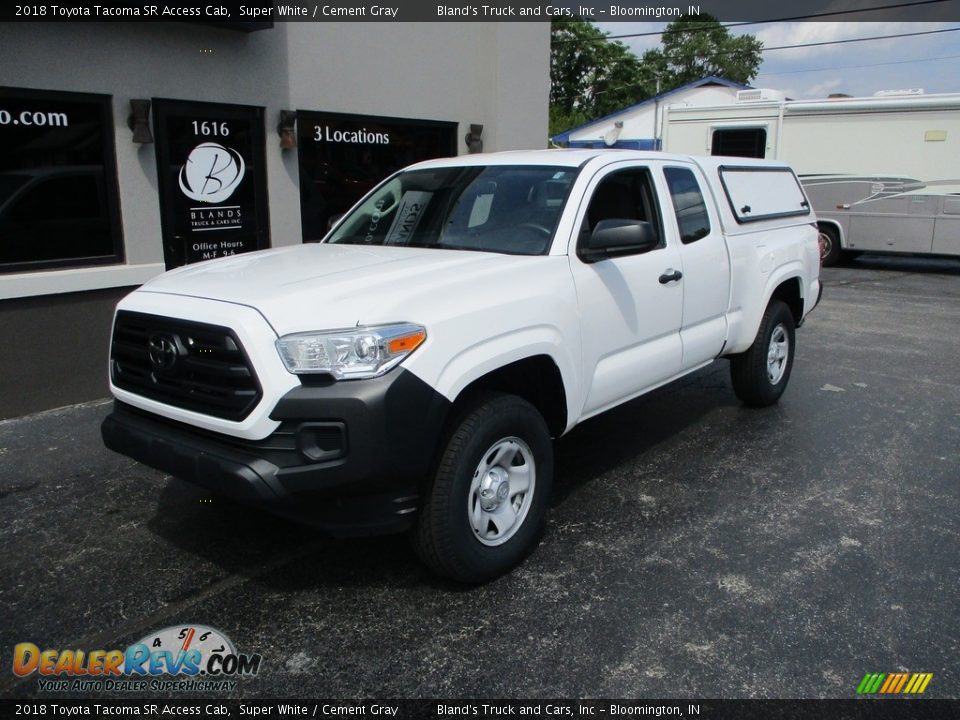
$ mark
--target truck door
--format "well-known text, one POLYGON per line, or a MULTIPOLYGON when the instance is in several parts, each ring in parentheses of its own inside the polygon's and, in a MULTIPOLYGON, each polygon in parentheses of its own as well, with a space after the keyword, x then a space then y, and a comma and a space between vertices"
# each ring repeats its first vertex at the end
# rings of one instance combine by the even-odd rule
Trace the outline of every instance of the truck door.
POLYGON ((683 306, 680 336, 682 341, 684 369, 688 369, 713 359, 722 351, 727 335, 727 312, 730 292, 730 270, 729 257, 718 219, 712 206, 705 202, 703 193, 704 181, 698 169, 688 166, 665 166, 662 172, 676 218, 667 223, 669 232, 677 235, 683 275, 683 306))
POLYGON ((587 389, 582 416, 595 414, 678 374, 682 357, 680 336, 683 296, 679 252, 675 243, 668 243, 664 231, 664 218, 650 167, 618 162, 593 177, 576 219, 577 235, 571 242, 570 263, 580 305, 583 346, 583 385, 587 389), (655 247, 642 252, 629 252, 595 261, 583 258, 584 241, 604 218, 650 222, 660 241, 655 247))

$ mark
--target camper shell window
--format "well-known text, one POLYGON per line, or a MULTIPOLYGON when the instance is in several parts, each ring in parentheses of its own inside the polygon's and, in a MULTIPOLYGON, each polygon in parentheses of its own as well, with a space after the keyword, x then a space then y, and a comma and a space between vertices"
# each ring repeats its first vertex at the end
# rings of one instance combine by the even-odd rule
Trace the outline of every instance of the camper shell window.
POLYGON ((749 167, 721 166, 718 171, 730 206, 736 220, 740 224, 776 218, 810 215, 810 206, 794 173, 788 167, 749 167))

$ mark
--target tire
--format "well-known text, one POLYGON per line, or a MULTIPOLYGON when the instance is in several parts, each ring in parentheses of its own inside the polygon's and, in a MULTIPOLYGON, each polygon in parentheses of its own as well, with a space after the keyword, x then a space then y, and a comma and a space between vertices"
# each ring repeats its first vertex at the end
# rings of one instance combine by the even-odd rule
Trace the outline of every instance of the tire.
POLYGON ((843 256, 843 251, 841 247, 839 235, 835 227, 828 225, 822 224, 818 226, 819 230, 819 234, 818 239, 820 243, 821 253, 821 264, 825 267, 835 266, 841 263, 843 256))
POLYGON ((455 419, 419 516, 413 539, 418 556, 436 573, 463 583, 478 584, 490 581, 512 569, 534 549, 542 533, 552 485, 553 467, 553 448, 548 428, 542 416, 530 403, 516 396, 500 394, 487 394, 473 400, 455 419))
POLYGON ((731 376, 734 390, 738 398, 745 404, 751 406, 767 406, 777 402, 787 386, 791 372, 795 350, 795 326, 793 314, 787 305, 779 300, 772 300, 765 311, 755 341, 748 350, 731 358, 731 376))

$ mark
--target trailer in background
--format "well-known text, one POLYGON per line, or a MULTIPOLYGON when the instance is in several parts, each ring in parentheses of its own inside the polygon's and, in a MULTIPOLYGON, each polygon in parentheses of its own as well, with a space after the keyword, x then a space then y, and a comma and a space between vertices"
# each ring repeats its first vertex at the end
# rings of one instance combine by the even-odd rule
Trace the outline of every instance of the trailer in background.
POLYGON ((773 90, 742 90, 733 104, 710 107, 666 107, 662 146, 669 152, 777 159, 789 163, 799 175, 819 220, 824 265, 836 264, 846 254, 869 252, 928 254, 960 257, 960 94, 917 95, 789 101, 773 90))

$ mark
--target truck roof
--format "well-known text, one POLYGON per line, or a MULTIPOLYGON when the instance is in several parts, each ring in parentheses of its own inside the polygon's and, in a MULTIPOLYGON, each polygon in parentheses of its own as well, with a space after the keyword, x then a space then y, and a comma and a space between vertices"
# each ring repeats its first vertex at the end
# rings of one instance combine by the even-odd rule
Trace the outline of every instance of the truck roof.
POLYGON ((774 167, 787 167, 784 162, 747 158, 693 156, 655 151, 643 151, 620 149, 544 149, 534 150, 506 151, 465 155, 424 161, 411 166, 418 169, 490 165, 517 165, 579 167, 596 158, 603 158, 607 162, 614 162, 624 160, 641 161, 645 160, 660 161, 695 162, 703 168, 715 168, 722 165, 774 167))

